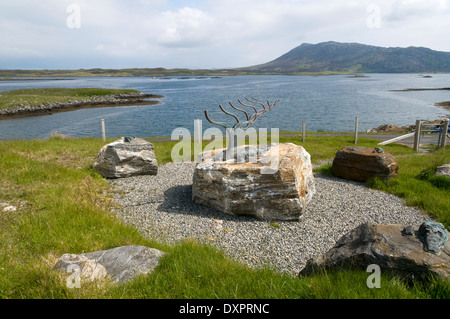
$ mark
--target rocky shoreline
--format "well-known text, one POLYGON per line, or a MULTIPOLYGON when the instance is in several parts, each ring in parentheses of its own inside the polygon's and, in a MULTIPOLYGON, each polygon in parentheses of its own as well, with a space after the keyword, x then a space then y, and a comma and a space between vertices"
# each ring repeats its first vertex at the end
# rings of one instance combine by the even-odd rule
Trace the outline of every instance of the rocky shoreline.
POLYGON ((92 97, 91 99, 81 100, 72 100, 65 102, 61 102, 41 104, 37 106, 33 106, 20 104, 18 107, 11 109, 6 109, 0 110, 0 119, 29 116, 40 115, 48 115, 56 112, 69 111, 82 108, 105 107, 130 105, 152 105, 159 104, 159 101, 155 100, 148 100, 153 99, 163 98, 163 96, 143 93, 126 93, 124 94, 110 95, 106 96, 92 97))
POLYGON ((445 102, 441 102, 434 104, 437 106, 444 107, 442 108, 450 109, 450 101, 443 101, 445 102))
MULTIPOLYGON (((407 126, 398 126, 394 124, 384 124, 370 130, 367 130, 367 133, 398 133, 398 134, 411 132, 415 130, 415 124, 407 126)), ((428 124, 441 124, 443 123, 443 119, 435 119, 437 120, 427 121, 424 123, 428 124)), ((449 104, 447 105, 450 109, 450 102, 442 102, 449 104)))
POLYGON ((402 133, 409 132, 415 129, 415 125, 405 126, 398 126, 394 124, 384 124, 377 127, 367 131, 367 133, 402 133))

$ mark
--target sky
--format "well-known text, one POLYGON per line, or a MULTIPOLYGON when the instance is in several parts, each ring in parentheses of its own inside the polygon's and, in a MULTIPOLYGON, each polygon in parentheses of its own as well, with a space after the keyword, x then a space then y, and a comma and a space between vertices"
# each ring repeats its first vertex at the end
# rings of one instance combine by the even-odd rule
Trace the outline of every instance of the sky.
POLYGON ((70 0, 0 0, 0 69, 53 69, 108 68, 174 68, 207 69, 245 67, 269 62, 303 43, 317 43, 329 41, 352 42, 385 47, 403 47, 414 46, 427 47, 434 50, 450 52, 450 0, 319 0, 313 1, 293 0, 70 0))

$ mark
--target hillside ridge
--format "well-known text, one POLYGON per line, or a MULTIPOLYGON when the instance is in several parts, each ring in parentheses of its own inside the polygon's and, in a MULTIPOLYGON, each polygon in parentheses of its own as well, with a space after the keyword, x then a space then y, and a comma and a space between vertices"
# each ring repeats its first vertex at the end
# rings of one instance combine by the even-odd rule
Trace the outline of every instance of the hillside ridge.
POLYGON ((309 72, 364 73, 445 73, 450 72, 450 52, 435 51, 428 48, 411 46, 406 48, 398 47, 382 47, 356 43, 341 43, 332 41, 315 44, 304 43, 284 54, 274 60, 267 63, 243 68, 237 70, 252 72, 294 73, 309 72))

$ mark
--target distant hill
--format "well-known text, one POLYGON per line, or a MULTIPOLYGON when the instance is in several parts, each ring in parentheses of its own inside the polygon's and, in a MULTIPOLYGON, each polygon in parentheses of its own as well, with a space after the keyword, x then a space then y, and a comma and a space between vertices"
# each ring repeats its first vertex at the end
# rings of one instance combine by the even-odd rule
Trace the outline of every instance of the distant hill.
POLYGON ((297 47, 276 59, 265 64, 235 69, 244 72, 279 73, 314 73, 318 72, 325 73, 429 73, 437 72, 450 73, 450 52, 435 51, 424 47, 410 47, 406 48, 392 47, 387 48, 354 43, 325 42, 317 44, 309 44, 305 43, 297 47))
POLYGON ((412 47, 404 48, 394 47, 388 48, 352 43, 324 42, 317 44, 311 44, 305 43, 295 48, 271 62, 255 66, 227 69, 176 69, 154 68, 110 69, 49 70, 0 70, 0 80, 10 77, 58 77, 115 76, 119 77, 136 76, 156 77, 175 76, 221 76, 247 74, 337 74, 348 73, 352 74, 359 73, 450 73, 450 52, 435 51, 425 47, 412 47))

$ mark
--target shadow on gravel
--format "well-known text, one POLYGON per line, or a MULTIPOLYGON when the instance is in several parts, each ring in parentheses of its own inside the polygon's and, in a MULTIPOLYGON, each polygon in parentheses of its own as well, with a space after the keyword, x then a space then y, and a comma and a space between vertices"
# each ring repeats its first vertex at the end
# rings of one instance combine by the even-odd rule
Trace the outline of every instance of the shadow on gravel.
POLYGON ((248 216, 239 216, 228 214, 207 206, 197 204, 192 201, 192 185, 179 185, 167 189, 164 193, 164 201, 157 207, 158 211, 163 211, 169 213, 189 215, 192 215, 205 218, 241 222, 248 222, 261 221, 256 218, 248 216))
POLYGON ((366 183, 359 182, 350 180, 347 180, 333 176, 327 175, 326 174, 314 173, 314 178, 317 179, 329 180, 330 181, 346 183, 355 185, 359 186, 363 186, 367 187, 366 183))

